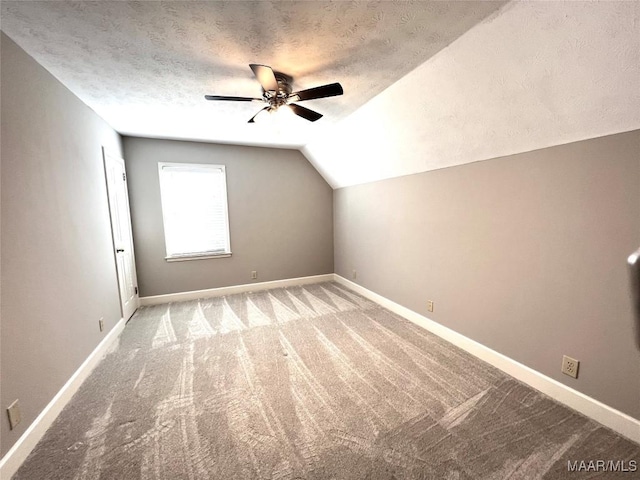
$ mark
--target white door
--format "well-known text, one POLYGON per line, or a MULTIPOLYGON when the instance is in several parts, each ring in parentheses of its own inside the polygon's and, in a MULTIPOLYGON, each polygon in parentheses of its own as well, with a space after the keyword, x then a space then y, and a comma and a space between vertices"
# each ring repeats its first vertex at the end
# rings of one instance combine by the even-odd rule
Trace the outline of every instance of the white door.
POLYGON ((130 318, 138 307, 138 294, 130 215, 124 160, 111 154, 103 146, 103 153, 113 242, 114 251, 121 304, 122 316, 126 321, 130 318))

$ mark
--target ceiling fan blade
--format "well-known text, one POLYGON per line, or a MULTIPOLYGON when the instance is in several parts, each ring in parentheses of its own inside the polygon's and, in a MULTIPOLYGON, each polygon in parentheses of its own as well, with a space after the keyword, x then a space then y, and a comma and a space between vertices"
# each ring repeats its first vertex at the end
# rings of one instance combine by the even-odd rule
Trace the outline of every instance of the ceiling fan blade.
POLYGON ((323 115, 319 113, 299 105, 295 104, 289 104, 288 106, 295 114, 312 122, 314 122, 321 118, 323 115))
POLYGON ((278 91, 278 84, 274 73, 271 67, 263 65, 255 64, 250 64, 250 68, 251 68, 258 81, 262 87, 266 91, 278 91))
POLYGON ((296 101, 300 101, 309 100, 328 97, 341 95, 344 93, 342 86, 338 83, 333 83, 296 92, 292 93, 289 97, 298 97, 293 99, 296 101))
POLYGON ((270 106, 266 106, 254 115, 248 122, 249 123, 255 123, 255 118, 262 112, 271 108, 270 106))
POLYGON ((208 100, 212 100, 235 101, 263 101, 263 100, 259 98, 247 97, 227 96, 209 95, 205 95, 205 99, 208 100))

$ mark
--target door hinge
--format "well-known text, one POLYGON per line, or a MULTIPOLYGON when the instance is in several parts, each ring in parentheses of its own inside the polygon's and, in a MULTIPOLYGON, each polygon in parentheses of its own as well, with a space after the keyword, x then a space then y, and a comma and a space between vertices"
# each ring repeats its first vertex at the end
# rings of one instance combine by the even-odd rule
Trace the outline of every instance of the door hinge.
POLYGON ((124 173, 122 174, 123 180, 124 181, 126 181, 126 173, 124 173))
POLYGON ((138 286, 134 287, 135 294, 138 294, 138 287, 136 287, 138 286))

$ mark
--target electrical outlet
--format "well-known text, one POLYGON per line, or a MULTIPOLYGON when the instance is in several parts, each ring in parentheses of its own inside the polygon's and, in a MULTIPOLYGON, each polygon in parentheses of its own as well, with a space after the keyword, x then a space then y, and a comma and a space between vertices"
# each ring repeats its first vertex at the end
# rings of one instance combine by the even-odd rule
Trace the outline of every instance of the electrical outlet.
POLYGON ((100 318, 99 321, 99 329, 101 333, 104 329, 104 322, 103 318, 100 318))
POLYGON ((251 279, 257 279, 257 271, 251 271, 251 279))
POLYGON ((353 280, 357 279, 357 272, 356 270, 352 270, 352 279, 355 279, 353 280))
POLYGON ((21 419, 21 415, 19 401, 17 399, 7 408, 7 412, 9 417, 10 429, 12 430, 20 423, 21 419))
POLYGON ((572 358, 565 355, 563 358, 561 371, 565 374, 574 378, 578 378, 579 363, 581 363, 577 360, 572 358))
POLYGON ((434 310, 434 302, 432 300, 428 300, 427 304, 427 308, 428 312, 433 312, 434 310))

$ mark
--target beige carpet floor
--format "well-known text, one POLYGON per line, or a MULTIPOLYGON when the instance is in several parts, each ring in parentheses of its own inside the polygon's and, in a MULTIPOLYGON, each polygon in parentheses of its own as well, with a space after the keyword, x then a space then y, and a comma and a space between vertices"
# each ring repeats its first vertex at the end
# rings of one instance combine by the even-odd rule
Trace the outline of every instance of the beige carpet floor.
POLYGON ((640 478, 640 472, 568 472, 568 462, 607 460, 640 463, 640 446, 568 409, 422 329, 337 284, 327 283, 141 308, 128 323, 117 344, 92 373, 14 477, 18 479, 275 479, 542 479, 640 478))

